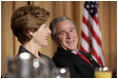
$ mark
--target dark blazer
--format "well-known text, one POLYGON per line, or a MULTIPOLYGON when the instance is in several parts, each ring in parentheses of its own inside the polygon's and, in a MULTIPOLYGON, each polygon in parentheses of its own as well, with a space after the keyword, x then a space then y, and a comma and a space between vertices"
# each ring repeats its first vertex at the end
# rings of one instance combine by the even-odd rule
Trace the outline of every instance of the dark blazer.
MULTIPOLYGON (((52 59, 49 57, 45 55, 40 53, 41 52, 38 52, 39 56, 44 57, 47 61, 49 65, 49 69, 50 71, 54 68, 56 67, 52 59)), ((34 55, 22 46, 20 46, 19 51, 17 56, 21 53, 26 52, 31 54, 32 58, 36 58, 34 55)))
POLYGON ((66 51, 58 47, 57 50, 57 51, 53 57, 53 60, 56 66, 59 67, 68 67, 70 69, 70 73, 72 78, 93 78, 94 76, 94 69, 95 67, 99 67, 101 66, 97 63, 96 62, 90 55, 84 52, 79 51, 82 53, 80 54, 82 54, 90 61, 93 66, 92 66, 87 62, 77 55, 76 55, 72 53, 70 52, 72 51, 66 51))

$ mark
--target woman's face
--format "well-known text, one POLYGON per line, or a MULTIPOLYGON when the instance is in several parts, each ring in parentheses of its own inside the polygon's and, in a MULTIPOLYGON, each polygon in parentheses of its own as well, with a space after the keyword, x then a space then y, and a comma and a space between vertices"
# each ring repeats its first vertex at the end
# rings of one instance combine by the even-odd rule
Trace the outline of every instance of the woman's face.
POLYGON ((50 33, 51 35, 51 32, 49 28, 48 29, 47 24, 42 24, 40 28, 39 27, 39 31, 38 29, 37 31, 33 33, 33 39, 32 37, 33 42, 39 46, 39 47, 43 47, 48 45, 48 37, 50 33))

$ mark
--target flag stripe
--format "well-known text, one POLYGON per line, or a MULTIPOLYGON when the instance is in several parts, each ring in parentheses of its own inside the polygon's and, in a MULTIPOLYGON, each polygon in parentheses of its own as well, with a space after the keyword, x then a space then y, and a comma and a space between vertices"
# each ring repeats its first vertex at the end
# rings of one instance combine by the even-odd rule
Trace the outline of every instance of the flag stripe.
POLYGON ((87 37, 89 36, 89 30, 87 26, 83 23, 82 22, 82 27, 83 25, 82 30, 87 37))
POLYGON ((98 25, 97 25, 92 17, 90 17, 90 22, 89 20, 90 24, 95 31, 98 37, 101 39, 101 33, 99 28, 98 25))
POLYGON ((88 38, 84 33, 82 30, 82 35, 85 41, 89 43, 89 39, 88 38))
POLYGON ((88 53, 81 45, 80 48, 81 49, 85 52, 88 53))
POLYGON ((91 29, 92 35, 94 37, 98 44, 100 44, 101 47, 101 42, 95 31, 92 29, 94 28, 91 29))
POLYGON ((98 19, 95 15, 93 18, 96 23, 97 25, 98 23, 98 19))
POLYGON ((89 46, 87 42, 82 38, 81 39, 81 43, 83 44, 80 46, 84 48, 85 51, 86 49, 85 53, 86 51, 89 52, 89 46))
POLYGON ((83 16, 83 20, 84 24, 88 27, 88 23, 89 24, 87 19, 83 16))
POLYGON ((94 49, 93 47, 92 50, 93 54, 98 62, 98 64, 99 62, 102 67, 103 67, 102 61, 101 61, 100 57, 98 57, 95 50, 94 49))

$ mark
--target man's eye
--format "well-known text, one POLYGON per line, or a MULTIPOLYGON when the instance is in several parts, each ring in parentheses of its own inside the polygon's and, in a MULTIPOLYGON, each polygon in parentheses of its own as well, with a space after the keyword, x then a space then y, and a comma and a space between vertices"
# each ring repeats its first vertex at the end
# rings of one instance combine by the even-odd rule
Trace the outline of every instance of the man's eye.
POLYGON ((75 30, 75 28, 71 29, 70 28, 70 32, 74 32, 75 30))
POLYGON ((70 32, 73 32, 74 30, 75 29, 71 29, 70 32))
POLYGON ((65 33, 66 32, 61 32, 60 35, 64 35, 65 33))
POLYGON ((70 32, 73 32, 73 30, 70 30, 70 32))

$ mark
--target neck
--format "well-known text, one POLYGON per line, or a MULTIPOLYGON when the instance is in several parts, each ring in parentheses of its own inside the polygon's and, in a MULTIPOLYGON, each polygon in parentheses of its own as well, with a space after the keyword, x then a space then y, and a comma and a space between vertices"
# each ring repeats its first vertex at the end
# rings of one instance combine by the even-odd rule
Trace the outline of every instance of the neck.
POLYGON ((23 47, 32 53, 35 57, 39 58, 38 52, 40 47, 34 44, 34 43, 29 42, 25 44, 24 43, 23 47))
POLYGON ((77 52, 78 52, 78 51, 77 47, 74 51, 73 49, 72 51, 77 52))

